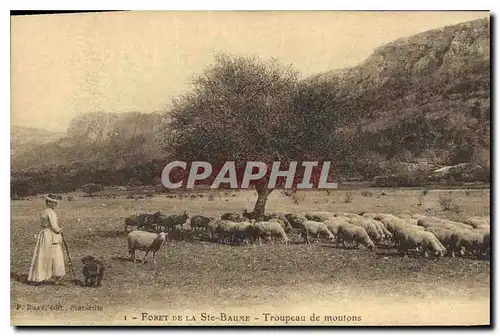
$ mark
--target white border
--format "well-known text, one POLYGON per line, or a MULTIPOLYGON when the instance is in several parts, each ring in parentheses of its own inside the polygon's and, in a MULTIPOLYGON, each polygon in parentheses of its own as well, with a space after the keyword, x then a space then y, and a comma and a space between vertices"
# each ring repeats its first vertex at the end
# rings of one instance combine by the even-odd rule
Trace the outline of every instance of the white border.
MULTIPOLYGON (((490 10, 496 15, 500 1, 490 1, 482 0, 466 1, 460 0, 450 1, 420 0, 415 2, 393 1, 350 0, 345 2, 332 3, 318 0, 299 1, 295 0, 282 2, 265 0, 232 1, 228 0, 209 1, 197 0, 186 0, 175 2, 170 2, 162 6, 158 6, 159 2, 147 0, 135 1, 118 0, 105 2, 101 1, 73 1, 47 0, 42 2, 36 1, 6 1, 1 3, 3 15, 1 21, 3 46, 8 46, 2 53, 2 61, 5 71, 1 79, 2 83, 3 109, 0 135, 2 139, 0 145, 4 158, 7 158, 1 166, 2 187, 1 200, 3 219, 2 243, 0 245, 3 250, 1 261, 4 270, 1 282, 4 293, 10 296, 10 278, 6 275, 10 273, 10 239, 8 222, 10 224, 10 199, 9 195, 10 187, 10 98, 10 19, 8 10, 14 9, 21 10, 35 9, 42 10, 62 9, 69 10, 125 9, 130 10, 202 10, 288 10, 490 10)), ((9 335, 17 331, 10 327, 10 305, 4 304, 1 308, 1 331, 9 335)), ((377 329, 356 331, 333 330, 338 335, 345 335, 355 333, 377 332, 377 329)), ((96 335, 102 335, 106 332, 120 333, 126 330, 111 330, 91 331, 96 335)), ((417 332, 432 335, 441 332, 437 330, 425 330, 417 332)), ((158 332, 167 332, 171 335, 179 334, 179 331, 154 329, 158 332)), ((53 329, 36 332, 47 335, 54 333, 53 329)), ((69 334, 78 330, 55 331, 64 334, 69 334)), ((189 334, 202 331, 189 330, 182 333, 189 334)), ((497 42, 497 35, 493 32, 493 43, 497 42)), ((498 251, 498 242, 495 236, 495 251, 498 251)), ((500 128, 497 116, 495 124, 496 129, 500 128)), ((492 103, 497 107, 497 100, 495 95, 492 103)), ((468 331, 472 334, 478 334, 482 331, 468 331)), ((496 146, 495 153, 498 159, 499 150, 496 146)), ((142 329, 139 333, 144 333, 152 330, 142 329)), ((500 201, 496 199, 494 203, 494 209, 500 201)), ((320 330, 298 332, 312 333, 320 330)), ((492 86, 496 88, 497 78, 492 86)), ((494 268, 498 270, 497 261, 494 268)), ((494 223, 498 222, 495 215, 494 223)), ((206 332, 211 329, 202 329, 206 332)), ((379 333, 387 330, 378 330, 379 333)), ((332 330, 321 330, 323 332, 332 330)))

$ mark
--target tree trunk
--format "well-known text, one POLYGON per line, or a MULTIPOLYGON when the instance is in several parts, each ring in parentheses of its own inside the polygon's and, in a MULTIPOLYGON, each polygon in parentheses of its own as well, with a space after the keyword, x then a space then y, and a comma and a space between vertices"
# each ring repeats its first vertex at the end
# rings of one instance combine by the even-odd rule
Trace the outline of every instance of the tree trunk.
POLYGON ((255 187, 258 194, 258 197, 252 214, 253 214, 254 219, 258 221, 262 220, 265 213, 265 208, 267 200, 268 195, 272 192, 273 189, 255 187))

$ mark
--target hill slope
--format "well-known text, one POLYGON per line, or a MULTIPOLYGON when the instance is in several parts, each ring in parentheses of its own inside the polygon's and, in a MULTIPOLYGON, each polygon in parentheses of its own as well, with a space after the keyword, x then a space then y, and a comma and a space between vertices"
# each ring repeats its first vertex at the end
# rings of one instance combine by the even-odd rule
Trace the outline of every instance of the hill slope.
POLYGON ((41 129, 26 127, 12 125, 11 128, 11 156, 14 157, 31 150, 36 147, 42 144, 54 142, 64 136, 64 133, 53 132, 41 129))
POLYGON ((354 142, 362 151, 379 154, 381 159, 395 159, 430 161, 440 164, 451 164, 473 160, 474 156, 489 157, 490 135, 490 27, 488 19, 481 19, 426 32, 381 46, 363 63, 353 68, 327 72, 305 79, 309 84, 330 89, 330 103, 322 113, 334 113, 347 116, 342 131, 353 138, 354 142))
POLYGON ((31 168, 53 167, 62 166, 92 165, 99 169, 119 169, 123 167, 137 165, 149 160, 154 157, 162 157, 158 146, 155 141, 155 136, 161 116, 157 113, 92 113, 81 115, 72 121, 64 137, 61 137, 55 141, 35 146, 30 151, 15 156, 12 160, 12 169, 17 170, 31 168))

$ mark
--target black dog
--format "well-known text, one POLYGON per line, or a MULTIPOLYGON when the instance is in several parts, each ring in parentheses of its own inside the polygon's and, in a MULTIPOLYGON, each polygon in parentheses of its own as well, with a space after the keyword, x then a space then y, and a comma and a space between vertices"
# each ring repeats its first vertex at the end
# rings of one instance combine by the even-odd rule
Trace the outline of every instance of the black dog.
POLYGON ((97 260, 92 256, 87 256, 82 258, 83 268, 83 274, 85 278, 85 286, 96 287, 100 287, 104 274, 104 270, 105 270, 104 266, 101 261, 97 260))

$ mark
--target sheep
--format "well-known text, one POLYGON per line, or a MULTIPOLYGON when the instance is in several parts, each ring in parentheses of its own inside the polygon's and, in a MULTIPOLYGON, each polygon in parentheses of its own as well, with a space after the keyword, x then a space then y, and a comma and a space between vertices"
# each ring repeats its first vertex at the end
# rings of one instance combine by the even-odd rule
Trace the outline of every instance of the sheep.
MULTIPOLYGON (((455 257, 455 253, 457 252, 457 247, 453 246, 452 243, 451 238, 453 234, 458 232, 459 229, 455 228, 451 228, 449 229, 442 227, 429 227, 424 230, 433 233, 437 238, 444 246, 447 250, 447 254, 452 257, 455 257)), ((462 248, 459 252, 462 256, 464 252, 462 248)))
POLYGON ((371 222, 371 219, 362 217, 360 218, 353 217, 348 221, 352 224, 361 227, 363 227, 366 231, 371 240, 375 242, 379 242, 383 239, 379 232, 376 225, 371 222))
POLYGON ((394 216, 381 216, 379 221, 384 225, 387 230, 393 234, 396 232, 404 230, 408 225, 404 220, 394 216))
POLYGON ((275 221, 279 223, 283 228, 286 233, 290 233, 292 231, 292 227, 289 221, 283 216, 275 216, 267 215, 265 216, 264 217, 264 221, 275 221))
POLYGON ((326 220, 330 219, 334 217, 334 213, 328 212, 307 212, 309 213, 305 213, 304 216, 307 220, 319 222, 322 222, 326 220))
POLYGON ((301 223, 307 221, 307 217, 306 219, 304 216, 292 214, 286 214, 284 217, 288 220, 292 227, 292 228, 296 229, 300 229, 301 227, 301 223))
POLYGON ((242 243, 248 242, 253 243, 255 240, 256 236, 255 231, 255 227, 253 223, 254 222, 236 222, 232 232, 233 237, 233 242, 237 242, 242 243))
POLYGON ((289 241, 289 239, 280 223, 275 221, 260 221, 253 224, 253 227, 255 231, 255 235, 259 240, 262 238, 269 238, 274 239, 276 242, 278 238, 282 238, 287 245, 289 241))
POLYGON ((173 215, 169 215, 169 216, 161 214, 161 212, 156 212, 154 215, 153 219, 154 223, 158 224, 161 229, 169 231, 173 231, 175 230, 177 225, 183 226, 189 218, 189 214, 185 211, 180 215, 175 214, 173 215))
POLYGON ((400 251, 406 256, 411 248, 421 249, 424 256, 429 256, 429 251, 434 252, 434 256, 444 256, 446 249, 439 241, 431 232, 418 230, 409 227, 398 233, 398 239, 400 239, 400 251))
POLYGON ((349 218, 343 217, 335 217, 331 219, 323 222, 324 224, 333 235, 337 235, 340 227, 350 226, 353 225, 349 222, 349 218))
POLYGON ((386 228, 383 223, 379 221, 374 219, 368 218, 378 229, 380 236, 381 234, 382 239, 391 239, 392 237, 392 233, 386 229, 386 228))
POLYGON ((368 218, 370 218, 374 219, 380 215, 378 213, 366 212, 362 212, 358 215, 368 218))
POLYGON ((488 217, 481 217, 475 216, 473 217, 467 218, 467 219, 463 221, 463 223, 471 226, 476 229, 476 228, 481 227, 490 226, 490 218, 488 217))
POLYGON ((451 221, 446 219, 434 217, 426 217, 428 218, 424 218, 418 219, 417 224, 419 226, 426 227, 424 228, 430 227, 459 228, 465 230, 470 230, 473 228, 472 227, 466 224, 458 222, 451 221))
POLYGON ((153 220, 155 215, 153 214, 136 214, 125 218, 125 231, 128 231, 130 227, 133 227, 137 229, 151 229, 152 227, 153 220))
MULTIPOLYGON (((454 250, 463 249, 472 255, 477 256, 484 252, 485 246, 484 242, 485 234, 479 231, 464 230, 462 231, 453 233, 450 238, 450 248, 454 250)), ((487 236, 489 241, 489 236, 487 234, 487 236)), ((488 240, 488 246, 490 245, 488 240)))
POLYGON ((312 235, 317 238, 322 237, 328 238, 333 240, 335 237, 326 226, 323 222, 311 221, 310 220, 299 223, 301 236, 305 238, 305 243, 310 244, 309 236, 312 235))
POLYGON ((209 217, 198 215, 194 216, 190 219, 190 225, 192 229, 196 231, 199 230, 206 230, 209 222, 213 220, 214 219, 213 217, 209 217))
POLYGON ((292 228, 292 226, 290 222, 286 217, 284 213, 270 213, 265 215, 264 214, 263 220, 265 221, 269 221, 273 219, 278 219, 283 223, 282 225, 286 233, 287 233, 291 232, 292 228))
POLYGON ((357 218, 364 217, 362 216, 357 214, 344 212, 336 212, 334 213, 333 213, 335 217, 342 217, 357 218))
POLYGON ((236 230, 237 226, 237 222, 235 222, 227 220, 222 220, 218 221, 214 231, 218 236, 218 240, 221 244, 227 241, 231 243, 233 243, 234 239, 233 238, 233 232, 236 230))
POLYGON ((212 239, 214 238, 214 234, 216 233, 218 225, 224 220, 218 219, 213 219, 207 224, 206 229, 212 239))
POLYGON ((145 251, 145 255, 142 263, 144 264, 146 260, 147 255, 151 250, 153 253, 153 263, 156 263, 155 259, 155 255, 164 244, 166 240, 166 232, 154 233, 149 232, 145 231, 135 230, 128 234, 128 247, 130 256, 132 261, 136 263, 135 254, 135 250, 145 251))
POLYGON ((368 235, 368 234, 364 228, 356 225, 351 224, 349 225, 339 227, 337 234, 338 241, 343 244, 344 247, 346 247, 346 243, 354 243, 356 248, 360 245, 366 246, 370 251, 375 252, 375 245, 368 235))
POLYGON ((221 216, 222 221, 223 220, 226 220, 234 222, 240 222, 247 221, 248 219, 238 213, 226 213, 221 216))

